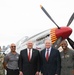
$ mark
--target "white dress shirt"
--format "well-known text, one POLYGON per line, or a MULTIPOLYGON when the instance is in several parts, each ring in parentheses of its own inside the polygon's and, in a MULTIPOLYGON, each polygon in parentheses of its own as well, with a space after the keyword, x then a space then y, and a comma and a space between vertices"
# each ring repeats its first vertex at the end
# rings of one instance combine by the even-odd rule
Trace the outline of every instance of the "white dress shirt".
MULTIPOLYGON (((30 49, 30 60, 32 56, 32 49, 30 49)), ((27 53, 29 56, 29 49, 27 49, 27 53)))
MULTIPOLYGON (((49 57, 51 50, 51 46, 49 49, 49 53, 48 55, 49 57)), ((46 49, 45 56, 46 58, 47 51, 48 49, 46 49)))

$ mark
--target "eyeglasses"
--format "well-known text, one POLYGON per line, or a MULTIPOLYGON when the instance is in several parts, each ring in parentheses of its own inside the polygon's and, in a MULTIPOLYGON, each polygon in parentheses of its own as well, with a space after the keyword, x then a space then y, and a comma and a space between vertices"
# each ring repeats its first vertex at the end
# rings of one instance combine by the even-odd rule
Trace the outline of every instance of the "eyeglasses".
POLYGON ((11 46, 12 48, 17 46, 11 46))

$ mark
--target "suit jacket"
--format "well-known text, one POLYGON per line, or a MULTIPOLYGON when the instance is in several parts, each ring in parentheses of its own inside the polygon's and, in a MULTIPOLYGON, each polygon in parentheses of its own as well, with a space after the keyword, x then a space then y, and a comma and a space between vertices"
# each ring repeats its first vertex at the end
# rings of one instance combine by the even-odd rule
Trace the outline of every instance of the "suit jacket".
POLYGON ((41 73, 43 73, 43 75, 56 75, 54 74, 60 75, 61 65, 61 59, 59 51, 53 48, 51 48, 51 50, 48 61, 46 60, 45 55, 46 49, 42 50, 40 54, 41 58, 41 73))
POLYGON ((40 70, 39 65, 40 54, 38 50, 34 49, 32 49, 32 56, 30 61, 28 60, 27 49, 25 49, 20 52, 19 61, 19 70, 23 72, 24 75, 35 75, 36 71, 39 71, 40 70))

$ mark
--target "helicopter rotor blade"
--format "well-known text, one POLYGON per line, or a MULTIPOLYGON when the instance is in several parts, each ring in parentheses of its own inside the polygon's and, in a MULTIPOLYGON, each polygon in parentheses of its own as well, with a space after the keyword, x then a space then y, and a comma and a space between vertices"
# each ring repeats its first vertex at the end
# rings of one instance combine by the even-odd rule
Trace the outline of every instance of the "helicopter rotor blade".
POLYGON ((67 26, 69 26, 72 22, 74 18, 74 13, 73 13, 68 22, 67 26))
POLYGON ((68 38, 67 39, 72 48, 74 49, 74 41, 72 39, 68 38))
POLYGON ((44 8, 41 4, 40 6, 41 8, 44 12, 49 18, 50 20, 51 18, 51 20, 58 28, 59 30, 60 28, 55 22, 52 18, 44 8))

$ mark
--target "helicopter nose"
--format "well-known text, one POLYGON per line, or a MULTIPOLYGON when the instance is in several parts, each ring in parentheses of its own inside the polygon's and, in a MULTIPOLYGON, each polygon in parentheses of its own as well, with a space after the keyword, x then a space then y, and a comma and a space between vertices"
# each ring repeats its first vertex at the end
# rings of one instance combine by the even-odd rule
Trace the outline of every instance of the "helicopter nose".
POLYGON ((56 29, 56 34, 57 38, 62 37, 62 39, 65 39, 69 37, 72 32, 72 29, 69 27, 61 27, 60 29, 56 29))

